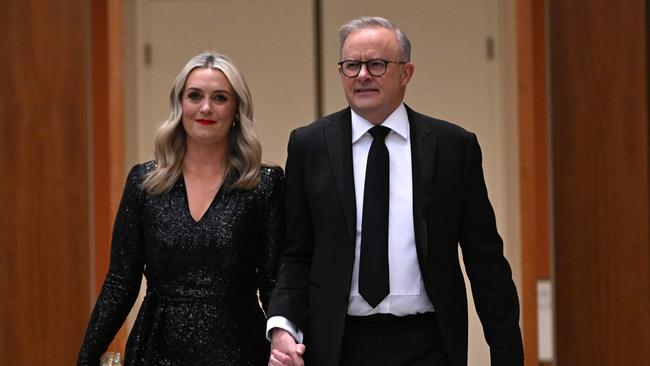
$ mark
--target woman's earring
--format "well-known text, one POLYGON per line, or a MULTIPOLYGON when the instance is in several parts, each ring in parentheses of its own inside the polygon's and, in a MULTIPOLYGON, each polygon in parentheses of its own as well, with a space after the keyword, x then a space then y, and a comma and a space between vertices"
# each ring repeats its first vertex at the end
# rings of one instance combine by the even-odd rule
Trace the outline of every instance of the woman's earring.
POLYGON ((239 112, 237 112, 234 118, 232 123, 232 127, 236 127, 237 122, 240 121, 240 116, 239 112))

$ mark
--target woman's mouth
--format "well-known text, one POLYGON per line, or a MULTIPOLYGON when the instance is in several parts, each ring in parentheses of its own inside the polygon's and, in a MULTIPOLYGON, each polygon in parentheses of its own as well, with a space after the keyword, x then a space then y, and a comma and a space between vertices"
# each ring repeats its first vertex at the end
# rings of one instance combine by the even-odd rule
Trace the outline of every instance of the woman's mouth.
POLYGON ((198 119, 195 121, 202 125, 209 125, 214 124, 217 122, 214 120, 202 119, 198 119))

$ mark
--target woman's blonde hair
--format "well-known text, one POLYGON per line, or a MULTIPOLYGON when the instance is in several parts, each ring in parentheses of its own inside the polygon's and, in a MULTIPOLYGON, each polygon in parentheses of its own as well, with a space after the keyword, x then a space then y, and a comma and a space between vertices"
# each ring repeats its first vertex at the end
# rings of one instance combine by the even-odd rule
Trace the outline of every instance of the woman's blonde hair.
POLYGON ((236 95, 237 103, 237 112, 228 136, 228 145, 226 167, 226 174, 235 173, 236 180, 224 189, 250 189, 259 184, 262 148, 253 130, 253 112, 252 99, 246 82, 243 76, 232 60, 226 56, 215 52, 203 52, 190 60, 176 77, 170 93, 170 114, 167 120, 163 122, 157 131, 154 142, 154 150, 156 165, 155 169, 150 172, 142 184, 142 188, 148 193, 156 195, 168 192, 179 178, 182 172, 182 164, 186 146, 186 134, 182 124, 182 97, 188 75, 196 68, 210 68, 219 70, 224 74, 230 83, 236 95))

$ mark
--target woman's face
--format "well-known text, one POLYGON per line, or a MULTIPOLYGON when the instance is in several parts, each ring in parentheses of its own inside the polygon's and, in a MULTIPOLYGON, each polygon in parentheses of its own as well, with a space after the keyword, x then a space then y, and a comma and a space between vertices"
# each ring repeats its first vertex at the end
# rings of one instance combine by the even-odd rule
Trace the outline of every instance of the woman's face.
POLYGON ((187 136, 187 144, 227 144, 229 132, 237 110, 237 100, 236 95, 230 83, 224 74, 220 70, 209 68, 196 68, 189 73, 181 99, 182 105, 182 123, 187 136))

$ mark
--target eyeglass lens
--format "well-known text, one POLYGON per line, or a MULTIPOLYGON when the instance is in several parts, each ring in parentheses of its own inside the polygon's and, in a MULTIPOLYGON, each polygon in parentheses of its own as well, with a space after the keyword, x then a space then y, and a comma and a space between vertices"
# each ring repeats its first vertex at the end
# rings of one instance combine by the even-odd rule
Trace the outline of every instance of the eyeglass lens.
POLYGON ((344 61, 341 66, 341 68, 344 74, 349 77, 353 77, 357 76, 360 72, 363 64, 365 64, 368 72, 373 76, 379 76, 383 75, 386 71, 387 67, 387 62, 383 60, 370 60, 368 61, 344 61))

